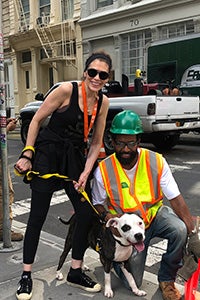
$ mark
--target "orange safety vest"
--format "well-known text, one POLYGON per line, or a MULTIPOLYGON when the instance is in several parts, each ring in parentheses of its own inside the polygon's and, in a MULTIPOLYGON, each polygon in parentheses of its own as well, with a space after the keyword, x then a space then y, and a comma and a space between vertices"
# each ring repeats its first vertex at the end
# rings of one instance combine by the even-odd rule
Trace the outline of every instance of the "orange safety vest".
POLYGON ((144 220, 146 228, 150 225, 158 210, 163 204, 162 200, 163 196, 160 184, 160 180, 163 168, 163 162, 162 155, 158 153, 142 148, 140 148, 140 154, 138 158, 138 165, 137 165, 133 182, 130 181, 117 158, 116 157, 115 153, 111 155, 99 163, 100 170, 102 175, 103 181, 108 198, 108 207, 111 213, 131 213, 133 212, 139 214, 144 220))

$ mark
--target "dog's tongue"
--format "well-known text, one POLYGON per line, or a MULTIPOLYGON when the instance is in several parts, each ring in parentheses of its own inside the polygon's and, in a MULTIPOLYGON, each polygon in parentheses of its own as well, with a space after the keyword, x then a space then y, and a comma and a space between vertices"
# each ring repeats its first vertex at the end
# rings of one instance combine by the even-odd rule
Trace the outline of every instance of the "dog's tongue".
POLYGON ((135 244, 134 245, 135 249, 139 252, 143 251, 144 249, 144 243, 143 242, 139 242, 135 244))

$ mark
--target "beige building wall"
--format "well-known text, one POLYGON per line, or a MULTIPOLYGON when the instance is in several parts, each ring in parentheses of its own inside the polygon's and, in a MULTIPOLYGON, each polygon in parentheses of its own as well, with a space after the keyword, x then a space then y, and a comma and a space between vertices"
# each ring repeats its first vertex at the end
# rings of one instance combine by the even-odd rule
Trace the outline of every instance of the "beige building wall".
POLYGON ((144 46, 141 44, 144 42, 141 37, 148 31, 152 37, 152 41, 167 38, 169 37, 159 36, 160 28, 164 26, 174 30, 174 37, 179 35, 181 25, 185 22, 190 22, 194 24, 194 31, 189 32, 192 34, 200 32, 200 13, 200 0, 149 0, 131 1, 123 0, 107 1, 107 3, 113 2, 113 4, 97 8, 97 2, 101 5, 102 1, 84 0, 82 3, 80 24, 82 31, 83 55, 84 59, 87 57, 88 53, 97 49, 101 48, 108 52, 112 57, 113 61, 113 68, 115 80, 121 81, 121 75, 125 70, 133 84, 134 76, 130 75, 135 73, 136 68, 142 68, 146 69, 147 64, 146 55, 148 44, 144 46), (127 41, 132 39, 133 34, 137 44, 130 54, 133 62, 137 54, 137 66, 135 64, 130 70, 131 61, 130 57, 123 57, 122 50, 122 44, 126 35, 127 41), (124 67, 129 65, 129 70, 124 67))
MULTIPOLYGON (((53 82, 77 79, 81 79, 83 71, 83 63, 90 53, 98 49, 103 49, 112 55, 113 63, 113 72, 115 80, 121 81, 121 74, 124 72, 126 63, 122 59, 122 42, 125 35, 129 36, 143 33, 147 31, 151 32, 152 40, 159 40, 159 28, 163 26, 174 26, 178 29, 180 23, 192 21, 194 25, 194 32, 200 33, 200 19, 199 14, 200 4, 199 0, 148 0, 135 1, 121 0, 115 0, 112 5, 101 7, 97 9, 97 3, 103 3, 102 1, 92 0, 74 0, 74 12, 72 20, 62 22, 62 13, 61 0, 51 0, 51 10, 49 18, 49 23, 42 26, 37 26, 39 15, 38 0, 29 0, 30 4, 30 16, 29 27, 21 26, 19 10, 19 4, 20 0, 2 0, 3 8, 3 20, 4 42, 5 57, 9 66, 9 73, 13 72, 11 87, 14 96, 8 101, 9 105, 14 104, 14 109, 17 114, 19 110, 25 103, 32 101, 38 92, 45 93, 53 82), (67 42, 75 40, 75 54, 71 53, 61 53, 61 47, 64 40, 67 42), (52 53, 49 57, 41 58, 41 50, 46 48, 51 48, 52 53), (30 52, 31 61, 25 62, 22 61, 22 54, 26 52, 30 52), (44 45, 44 38, 43 34, 47 34, 50 42, 50 45, 44 45), (29 88, 26 87, 27 73, 29 76, 29 88)), ((140 64, 144 69, 147 63, 146 58, 146 48, 141 46, 139 57, 140 64)), ((134 66, 129 72, 134 74, 134 66)))
POLYGON ((16 115, 20 109, 26 103, 34 100, 35 96, 38 92, 46 93, 54 82, 72 80, 81 78, 82 64, 82 54, 81 31, 78 21, 80 18, 80 0, 74 0, 74 13, 72 19, 68 20, 62 21, 62 15, 63 9, 61 0, 51 0, 51 10, 49 16, 41 19, 39 11, 39 1, 33 0, 29 0, 30 10, 30 18, 26 24, 20 11, 20 0, 3 0, 3 12, 4 16, 3 21, 4 45, 5 55, 10 61, 12 65, 13 79, 14 108, 16 115))

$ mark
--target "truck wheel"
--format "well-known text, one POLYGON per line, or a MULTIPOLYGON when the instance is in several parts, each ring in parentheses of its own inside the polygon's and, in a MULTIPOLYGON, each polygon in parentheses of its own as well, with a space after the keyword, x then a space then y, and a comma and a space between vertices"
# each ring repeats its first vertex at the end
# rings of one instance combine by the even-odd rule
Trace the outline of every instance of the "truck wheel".
POLYGON ((21 139, 24 144, 26 143, 27 135, 29 127, 31 120, 27 119, 23 120, 22 122, 20 134, 21 134, 21 139))
POLYGON ((169 150, 171 149, 179 142, 180 134, 171 135, 159 134, 155 134, 152 141, 153 145, 157 148, 163 150, 169 150))
POLYGON ((112 141, 110 131, 111 121, 108 121, 106 125, 105 132, 104 130, 104 135, 103 139, 105 151, 107 155, 109 155, 113 153, 114 151, 112 144, 112 141))

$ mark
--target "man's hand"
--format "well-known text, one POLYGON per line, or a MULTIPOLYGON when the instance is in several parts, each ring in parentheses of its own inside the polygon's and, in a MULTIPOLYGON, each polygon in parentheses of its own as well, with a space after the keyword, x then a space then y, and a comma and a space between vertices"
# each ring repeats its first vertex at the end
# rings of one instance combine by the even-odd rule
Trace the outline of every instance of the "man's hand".
POLYGON ((188 245, 187 250, 189 254, 193 254, 195 256, 196 260, 200 259, 200 242, 197 231, 196 233, 190 233, 188 237, 188 245))
POLYGON ((106 223, 109 219, 113 218, 118 217, 118 218, 122 216, 124 214, 112 214, 108 212, 105 217, 104 220, 106 223))
POLYGON ((7 120, 7 124, 6 128, 7 132, 15 130, 16 126, 16 122, 14 118, 10 118, 8 119, 7 120))
POLYGON ((197 270, 198 264, 194 258, 195 257, 191 254, 189 255, 184 255, 183 260, 183 266, 178 270, 177 274, 186 281, 191 277, 193 273, 197 270))
POLYGON ((200 242, 199 237, 197 232, 193 233, 190 233, 188 236, 187 246, 186 250, 187 254, 184 255, 183 260, 183 267, 179 269, 177 274, 185 280, 187 281, 197 269, 198 265, 198 259, 200 259, 200 242))

